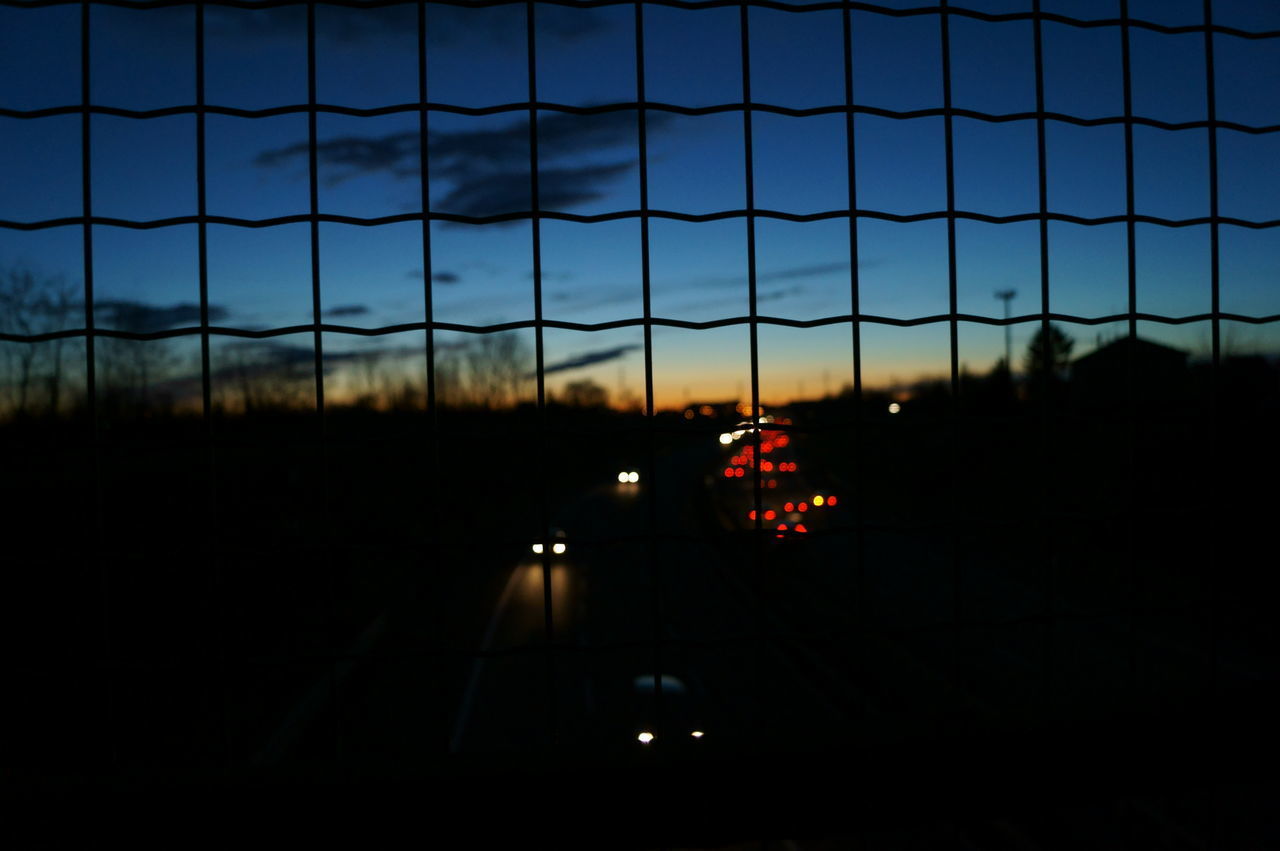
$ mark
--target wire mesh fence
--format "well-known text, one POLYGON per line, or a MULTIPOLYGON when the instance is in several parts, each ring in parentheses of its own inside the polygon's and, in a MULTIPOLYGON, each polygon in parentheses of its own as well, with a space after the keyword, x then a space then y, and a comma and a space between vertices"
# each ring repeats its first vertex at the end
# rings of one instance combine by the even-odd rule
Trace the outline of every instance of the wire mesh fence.
MULTIPOLYGON (((44 216, 38 203, 0 218, 0 231, 78 233, 83 288, 21 297, 12 275, 1 335, 15 357, 5 380, 13 458, 38 445, 37 384, 50 400, 45 413, 72 413, 69 426, 48 425, 82 506, 68 511, 88 543, 63 551, 43 539, 20 546, 32 564, 59 560, 51 551, 80 559, 72 584, 77 615, 96 623, 65 653, 37 646, 34 684, 69 665, 86 690, 107 696, 106 729, 83 735, 82 745, 103 757, 72 762, 128 764, 147 738, 138 704, 156 696, 151 675, 170 672, 169 701, 219 707, 197 717, 190 735, 208 742, 203 759, 230 772, 277 763, 350 765, 349 748, 404 677, 403 658, 460 687, 431 718, 434 734, 423 752, 442 759, 462 741, 463 722, 477 702, 507 700, 528 683, 546 686, 528 711, 536 720, 522 725, 534 742, 574 740, 565 732, 564 684, 585 674, 564 657, 645 659, 653 697, 669 723, 684 687, 666 687, 664 675, 691 656, 733 670, 762 671, 759 659, 777 652, 838 719, 861 717, 874 682, 906 729, 921 727, 915 708, 942 692, 896 687, 911 659, 929 658, 951 685, 942 714, 954 720, 983 714, 976 660, 1034 645, 1039 671, 1031 715, 1079 719, 1133 705, 1113 696, 1077 705, 1053 689, 1051 671, 1104 665, 1081 649, 1104 631, 1123 650, 1117 682, 1162 664, 1164 644, 1195 643, 1195 685, 1152 686, 1155 699, 1209 694, 1211 706, 1221 699, 1223 644, 1241 640, 1225 624, 1216 546, 1230 532, 1222 491, 1242 485, 1238 465, 1275 466, 1263 435, 1274 413, 1258 385, 1232 383, 1230 329, 1269 329, 1280 320, 1272 299, 1223 301, 1224 235, 1274 234, 1280 219, 1233 194, 1232 214, 1223 214, 1224 133, 1238 141, 1275 138, 1274 113, 1259 122, 1222 118, 1222 57, 1280 43, 1280 30, 1249 24, 1248 14, 1205 0, 1193 22, 1161 23, 1132 16, 1127 0, 1102 17, 1060 15, 1038 0, 996 13, 967 5, 906 6, 875 2, 4 3, 7 16, 71 10, 59 20, 76 47, 79 101, 31 107, 7 96, 0 115, 9 126, 78 120, 78 154, 52 175, 78 191, 75 215, 44 216), (545 545, 531 574, 537 639, 476 647, 491 596, 515 591, 484 583, 458 597, 478 610, 450 613, 457 582, 437 565, 465 560, 475 538, 554 540, 556 505, 566 503, 579 482, 560 470, 592 440, 623 442, 645 490, 639 519, 624 531, 602 532, 589 542, 638 552, 648 591, 627 615, 628 628, 579 643, 557 606, 573 598, 545 545), (708 536, 667 520, 661 500, 679 499, 685 476, 669 460, 735 430, 762 460, 773 434, 811 442, 815 458, 850 458, 837 480, 848 484, 851 520, 812 537, 833 542, 821 556, 848 570, 838 585, 808 584, 803 559, 776 557, 766 463, 730 463, 749 481, 749 504, 726 526, 744 541, 733 553, 753 570, 714 589, 752 614, 742 623, 673 630, 674 613, 701 598, 663 568, 706 546, 708 536), (98 78, 112 75, 97 42, 111 40, 108 9, 144 16, 189 12, 186 41, 169 47, 190 61, 193 101, 129 108, 100 100, 98 78), (305 90, 305 101, 251 108, 224 104, 209 95, 210 24, 231 9, 260 15, 264 34, 290 13, 299 49, 281 70, 305 90), (667 226, 740 222, 744 311, 694 319, 666 313, 660 274, 667 226), (597 321, 571 321, 551 288, 546 255, 586 252, 600 232, 564 231, 568 226, 634 223, 638 296, 620 313, 597 321), (610 341, 644 361, 635 417, 602 423, 565 418, 547 379, 574 364, 558 334, 639 331, 610 341), (592 9, 611 13, 630 39, 632 89, 624 98, 590 102, 547 100, 540 80, 557 72, 542 41, 556 43, 553 15, 571 32, 592 9), (499 322, 442 310, 436 302, 454 275, 448 227, 527 241, 528 277, 504 295, 528 314, 499 322), (830 225, 847 244, 839 279, 848 310, 770 313, 769 240, 798 245, 781 224, 830 225), (1030 110, 981 111, 956 100, 958 27, 1018 26, 1028 55, 1030 110), (736 399, 701 414, 687 392, 672 416, 656 330, 741 329, 736 399), (363 16, 384 15, 364 32, 375 46, 398 39, 412 45, 389 88, 409 99, 324 102, 322 65, 326 15, 350 14, 356 32, 363 16), (680 30, 680 16, 720 14, 727 40, 711 64, 731 68, 732 98, 699 105, 655 100, 650 82, 672 57, 653 22, 658 17, 680 30), (397 227, 414 245, 413 299, 421 318, 367 325, 325 267, 344 251, 324 247, 352 239, 349 255, 369 266, 401 245, 358 241, 397 227), (222 206, 215 133, 298 119, 304 142, 262 136, 255 162, 287 163, 301 171, 306 188, 280 211, 270 191, 239 206, 246 216, 212 212, 222 206), (768 353, 828 331, 823 340, 849 353, 840 408, 813 409, 810 422, 765 418, 773 403, 768 353), (862 96, 884 84, 858 62, 859 39, 882 21, 910 21, 934 41, 919 61, 937 62, 937 102, 896 110, 862 96), (868 293, 882 226, 937 222, 936 310, 900 313, 868 293), (1100 114, 1088 96, 1079 110, 1050 108, 1045 35, 1105 33, 1117 50, 1120 112, 1100 114), (107 214, 127 209, 120 183, 103 183, 114 163, 143 151, 146 157, 172 146, 166 130, 147 141, 148 126, 188 119, 193 191, 186 209, 152 205, 166 216, 107 214), (1203 58, 1203 118, 1147 115, 1134 103, 1134 46, 1144 39, 1194 39, 1203 58), (683 203, 657 171, 668 167, 654 140, 677 120, 721 120, 738 148, 716 150, 703 166, 725 178, 742 203, 734 208, 683 203), (133 250, 117 234, 155 231, 167 250, 193 264, 196 297, 161 315, 102 288, 99 277, 133 250), (1057 207, 1052 190, 1071 181, 1053 170, 1068 128, 1117 128, 1121 208, 1085 214, 1057 207), (1003 316, 965 309, 968 228, 995 226, 994 241, 1023 239, 1035 309, 1003 316), (969 134, 1009 126, 1026 133, 1035 154, 1017 185, 1029 206, 1000 212, 961 203, 969 134), (1204 290, 1197 310, 1142 309, 1140 244, 1151 232, 1203 234, 1204 290), (163 598, 163 571, 130 573, 130 558, 195 559, 211 594, 193 626, 201 636, 175 639, 181 616, 153 622, 154 632, 138 631, 116 608, 141 584, 163 598), (968 336, 1037 328, 1040 349, 1028 356, 1024 414, 970 405, 986 385, 966 371, 968 336), (498 9, 515 61, 493 73, 495 95, 452 85, 450 66, 433 59, 433 19, 461 28, 498 9), (226 323, 210 281, 240 253, 294 279, 291 324, 226 323), (939 404, 895 397, 865 380, 882 329, 921 329, 943 365, 939 404), (775 70, 760 34, 815 15, 838 32, 832 77, 770 101, 775 70), (885 186, 882 172, 917 166, 909 149, 869 161, 859 143, 885 126, 931 121, 939 133, 941 207, 897 207, 897 195, 915 191, 909 180, 885 186), (1206 212, 1176 217, 1144 212, 1140 187, 1145 168, 1172 168, 1172 158, 1141 159, 1146 130, 1203 139, 1183 173, 1203 183, 1206 212), (1176 560, 1169 526, 1144 527, 1161 508, 1147 508, 1136 483, 1185 471, 1193 505, 1177 521, 1204 524, 1181 559, 1198 563, 1194 593, 1150 593, 1182 581, 1149 580, 1148 561, 1176 560), (1059 367, 1051 350, 1058 327, 1119 328, 1127 342, 1094 359, 1101 401, 1086 413, 1035 380, 1059 367), (1117 233, 1124 310, 1059 310, 1058 264, 1094 255, 1082 232, 1117 233), (1202 386, 1187 404, 1137 341, 1162 329, 1190 325, 1208 335, 1202 386), (352 338, 391 340, 420 382, 403 384, 402 404, 370 377, 379 424, 357 426, 343 413, 372 355, 352 347, 352 338), (942 576, 929 617, 896 620, 878 616, 875 565, 934 565, 942 576), (798 210, 776 186, 801 179, 804 153, 775 152, 808 132, 777 120, 831 120, 835 158, 808 171, 819 175, 822 203, 798 210), (376 160, 412 188, 393 213, 346 195, 345 203, 376 215, 346 215, 337 167, 376 160), (1089 546, 1126 548, 1105 563, 1128 572, 1095 606, 1066 603, 1062 563, 1087 561, 1089 546), (964 503, 969 484, 1013 465, 996 484, 1023 487, 1027 514, 975 520, 964 503), (263 576, 280 565, 294 545, 301 563, 277 580, 314 585, 314 595, 291 599, 284 590, 267 616, 276 630, 244 626, 263 576), (615 209, 565 178, 571 168, 635 175, 634 207, 615 209), (983 606, 983 584, 1001 582, 998 563, 1029 565, 1036 570, 1037 592, 1018 606, 983 606), (401 596, 431 596, 440 625, 424 635, 395 634, 385 607, 401 596), (490 489, 504 475, 503 518, 453 522, 455 490, 490 489), (1063 471, 1081 463, 1116 472, 1118 495, 1062 494, 1063 471), (180 379, 164 375, 162 341, 198 341, 197 368, 180 379), (147 415, 147 393, 185 399, 183 430, 165 430, 147 415), (160 513, 163 534, 127 517, 127 504, 165 501, 172 480, 191 479, 160 513), (500 165, 470 196, 456 180, 461 156, 489 156, 500 165), (362 589, 358 568, 380 546, 396 565, 384 587, 362 589), (370 493, 392 481, 415 495, 362 514, 357 485, 370 493), (1262 400, 1244 432, 1229 412, 1238 389, 1262 400), (1146 628, 1163 618, 1193 625, 1147 647, 1146 628), (919 404, 933 413, 913 431, 884 415, 919 404), (591 157, 606 145, 623 144, 632 152, 625 169, 591 157), (493 668, 511 662, 507 694, 484 692, 493 668), (521 339, 532 352, 528 370, 496 351, 521 339), (1018 445, 1017 457, 992 459, 991 440, 1018 445), (23 353, 43 352, 51 372, 37 376, 23 353), (931 495, 897 492, 895 469, 931 495), (511 413, 485 427, 481 402, 511 413), (235 415, 257 413, 259 426, 238 428, 235 415), (71 388, 72 361, 82 363, 82 386, 71 388), (435 92, 436 79, 461 97, 454 102, 435 92), (499 440, 502 458, 488 458, 485 440, 499 440), (342 522, 362 531, 349 537, 331 531, 342 522), (255 557, 255 536, 277 537, 255 557), (132 416, 121 414, 121 397, 136 401, 132 416), (457 377, 464 371, 476 384, 468 392, 457 377)), ((1266 186, 1267 175, 1249 164, 1242 180, 1266 186)), ((1011 344, 1005 343, 1005 378, 1013 382, 1011 344)))

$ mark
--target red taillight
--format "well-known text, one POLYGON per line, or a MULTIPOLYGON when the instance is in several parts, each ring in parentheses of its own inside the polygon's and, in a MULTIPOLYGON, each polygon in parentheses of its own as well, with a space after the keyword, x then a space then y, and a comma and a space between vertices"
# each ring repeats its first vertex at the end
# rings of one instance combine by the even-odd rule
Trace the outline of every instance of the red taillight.
POLYGON ((773 479, 769 479, 767 485, 768 488, 772 489, 777 487, 777 481, 773 479))
POLYGON ((830 506, 835 506, 837 503, 836 497, 833 495, 827 497, 827 504, 830 506))
POLYGON ((724 476, 731 479, 734 475, 734 471, 732 467, 727 467, 724 471, 724 476))
POLYGON ((808 509, 808 504, 804 502, 800 502, 797 509, 801 512, 806 512, 808 509))
POLYGON ((777 527, 778 531, 785 531, 788 529, 787 524, 783 523, 779 523, 777 527))
POLYGON ((799 533, 807 533, 807 528, 802 524, 797 524, 795 527, 795 531, 799 533))
POLYGON ((761 445, 761 449, 762 453, 771 453, 774 448, 774 444, 770 442, 766 442, 761 445))
POLYGON ((753 508, 748 514, 749 518, 750 519, 754 521, 756 518, 756 512, 753 508))
POLYGON ((763 461, 760 466, 761 470, 765 472, 769 472, 773 471, 774 466, 772 462, 768 461, 763 461))
POLYGON ((733 475, 739 478, 743 477, 745 474, 744 470, 740 467, 733 471, 733 475))
POLYGON ((771 509, 765 511, 764 516, 765 521, 773 521, 776 517, 776 512, 771 509))
POLYGON ((788 512, 792 512, 796 506, 791 502, 787 502, 784 506, 784 511, 788 512))

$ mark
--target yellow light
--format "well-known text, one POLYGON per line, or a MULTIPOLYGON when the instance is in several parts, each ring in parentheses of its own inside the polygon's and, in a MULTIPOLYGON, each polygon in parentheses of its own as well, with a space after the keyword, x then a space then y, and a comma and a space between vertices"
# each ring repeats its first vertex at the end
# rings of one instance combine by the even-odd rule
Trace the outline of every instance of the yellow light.
POLYGON ((543 544, 539 543, 532 544, 532 551, 536 554, 543 554, 544 550, 543 544))
POLYGON ((700 413, 704 416, 708 417, 713 416, 715 412, 714 408, 710 405, 702 405, 700 409, 700 413))
POLYGON ((901 409, 900 403, 894 402, 889 405, 888 409, 889 413, 894 414, 898 413, 901 409))
POLYGON ((637 737, 638 741, 643 744, 647 745, 653 741, 654 736, 651 732, 643 731, 637 737))
POLYGON ((617 478, 618 482, 623 483, 628 482, 628 473, 624 471, 618 473, 617 478))
POLYGON ((566 544, 559 542, 553 544, 553 553, 559 555, 564 554, 566 550, 566 544))
POLYGON ((734 439, 732 434, 728 433, 722 433, 719 438, 719 442, 723 445, 728 445, 734 439))
POLYGON ((824 500, 823 496, 819 495, 815 495, 811 501, 814 506, 820 507, 824 504, 824 500))
POLYGON ((699 730, 691 731, 691 737, 699 739, 705 735, 703 731, 699 730))

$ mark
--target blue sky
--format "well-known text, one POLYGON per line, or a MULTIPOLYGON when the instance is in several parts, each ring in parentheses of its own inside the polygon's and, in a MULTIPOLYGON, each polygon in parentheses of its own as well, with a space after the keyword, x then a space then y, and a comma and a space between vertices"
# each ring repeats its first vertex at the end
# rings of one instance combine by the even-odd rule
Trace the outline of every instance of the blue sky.
MULTIPOLYGON (((195 117, 181 114, 143 119, 94 114, 91 120, 94 214, 144 221, 196 213, 195 117)), ((187 7, 139 10, 94 6, 90 97, 96 105, 155 110, 195 102, 194 11, 187 7)), ((326 321, 370 327, 422 320, 424 306, 422 226, 413 221, 374 226, 320 225, 321 298, 326 321)), ((368 117, 318 116, 320 211, 367 218, 421 212, 418 115, 411 112, 368 117)), ((260 118, 209 115, 206 126, 209 213, 258 219, 309 212, 305 114, 260 118)), ((259 329, 312 321, 309 229, 305 223, 259 228, 209 225, 209 297, 224 325, 259 329)), ((431 223, 434 311, 441 322, 484 324, 533 318, 532 229, 527 220, 501 224, 431 223)), ((307 101, 305 13, 301 6, 248 10, 210 6, 206 26, 206 102, 256 110, 307 101)), ((585 117, 546 109, 537 115, 543 209, 591 215, 640 207, 637 113, 630 109, 585 117)), ((640 224, 626 219, 592 224, 544 220, 541 229, 543 316, 586 324, 642 315, 640 224)), ((317 7, 317 90, 320 103, 367 108, 417 101, 416 5, 364 10, 317 7)), ((431 112, 430 194, 434 211, 482 215, 528 209, 528 112, 476 116, 431 112)), ((429 100, 476 108, 524 101, 528 95, 524 5, 475 9, 427 5, 429 100)), ((538 7, 537 100, 564 105, 596 105, 637 99, 633 6, 538 7)), ((649 206, 695 215, 745 206, 742 112, 687 116, 653 109, 647 114, 649 206)), ((747 313, 746 219, 701 222, 650 220, 652 310, 656 316, 702 321, 747 313)), ((645 86, 647 99, 683 107, 743 101, 739 10, 654 7, 645 7, 645 86)), ((811 320, 851 311, 849 225, 844 217, 798 223, 761 217, 754 224, 759 313, 811 320)), ((844 115, 784 116, 758 111, 752 115, 755 207, 805 215, 849 207, 844 115)), ((841 13, 749 10, 752 101, 801 108, 837 105, 845 100, 841 13)), ((907 215, 946 208, 944 119, 858 115, 854 121, 858 209, 907 215)), ((81 118, 64 114, 34 119, 0 117, 0 219, 24 222, 81 215, 81 118)), ((857 225, 862 312, 900 319, 948 310, 946 225, 940 220, 903 223, 864 218, 857 225)), ((892 17, 860 10, 851 14, 855 102, 897 112, 942 106, 939 16, 892 17)), ((119 301, 165 307, 198 301, 197 228, 179 225, 149 230, 94 227, 95 284, 106 325, 119 301)), ((28 110, 79 103, 79 6, 0 10, 0 107, 28 110)), ((955 207, 994 216, 1038 210, 1036 124, 954 119, 955 207)), ((952 16, 952 96, 955 107, 1002 114, 1035 109, 1032 23, 994 23, 952 16)), ((1093 218, 1125 213, 1125 138, 1120 125, 1084 127, 1050 120, 1045 128, 1049 211, 1093 218)), ((1016 288, 1015 314, 1040 310, 1040 236, 1036 222, 999 225, 961 219, 956 228, 958 309, 1000 316, 995 289, 1016 288)), ((1049 224, 1050 310, 1099 317, 1128 309, 1125 226, 1049 224)), ((1044 23, 1046 109, 1089 119, 1123 112, 1119 28, 1044 23)), ((1209 214, 1206 129, 1134 128, 1135 197, 1137 213, 1180 220, 1209 214)), ((1209 310, 1209 228, 1136 226, 1137 309, 1178 316, 1209 310)), ((1134 113, 1173 123, 1206 117, 1203 34, 1167 35, 1134 28, 1131 41, 1134 113)), ((744 326, 705 332, 654 329, 659 401, 735 395, 749 374, 744 326)), ((762 388, 767 398, 839 389, 850 377, 849 327, 808 330, 761 327, 762 388)), ((1280 39, 1251 40, 1215 35, 1218 118, 1254 126, 1280 123, 1280 39)), ((1219 213, 1248 220, 1280 220, 1280 135, 1218 131, 1219 213)), ((1221 226, 1221 308, 1251 316, 1280 313, 1280 230, 1221 226)), ((594 334, 546 332, 548 364, 613 351, 604 361, 553 373, 551 384, 589 376, 611 388, 642 388, 641 332, 624 329, 594 334)), ((924 328, 864 327, 869 383, 947 371, 946 324, 924 328)), ((83 280, 81 229, 73 226, 29 231, 0 228, 0 264, 28 266, 77 284, 83 280)), ((1280 6, 1217 0, 1215 22, 1248 29, 1280 29, 1280 6)), ((974 369, 986 369, 1004 347, 1001 329, 964 325, 960 356, 974 369)), ((1132 0, 1131 15, 1168 25, 1201 23, 1200 2, 1132 0)), ((1044 10, 1087 17, 1117 16, 1118 2, 1044 2, 1044 10)), ((1199 351, 1203 328, 1144 325, 1142 333, 1199 351)), ((992 12, 1024 11, 1030 0, 965 0, 956 6, 992 12)), ((325 348, 371 346, 369 341, 326 335, 325 348)), ((1082 346, 1119 330, 1100 327, 1081 331, 1082 346)), ((1020 348, 1033 326, 1014 330, 1020 348)), ((1269 327, 1247 333, 1266 344, 1269 327)))

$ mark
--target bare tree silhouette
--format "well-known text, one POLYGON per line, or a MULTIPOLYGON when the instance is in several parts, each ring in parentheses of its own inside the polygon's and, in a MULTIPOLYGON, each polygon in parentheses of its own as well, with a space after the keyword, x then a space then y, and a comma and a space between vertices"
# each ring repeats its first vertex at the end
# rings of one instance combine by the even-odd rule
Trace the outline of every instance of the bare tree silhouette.
POLYGON ((511 332, 478 335, 464 350, 466 383, 470 403, 480 407, 493 408, 511 407, 518 404, 533 377, 530 368, 530 355, 520 336, 511 332))
MULTIPOLYGON (((66 337, 47 341, 11 343, 0 348, 0 409, 14 416, 57 413, 63 404, 68 366, 66 355, 68 346, 66 337)), ((0 332, 23 335, 35 335, 63 329, 78 305, 75 288, 60 277, 39 276, 29 269, 16 266, 0 271, 0 332)))

